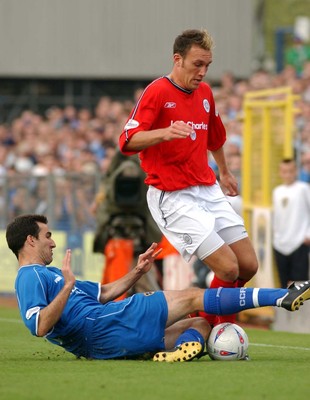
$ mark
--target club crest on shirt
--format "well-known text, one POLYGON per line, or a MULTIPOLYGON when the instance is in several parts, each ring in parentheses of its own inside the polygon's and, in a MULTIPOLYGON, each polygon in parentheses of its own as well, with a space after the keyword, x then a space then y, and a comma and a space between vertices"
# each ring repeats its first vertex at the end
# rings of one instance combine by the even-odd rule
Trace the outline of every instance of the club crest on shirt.
POLYGON ((193 131, 190 133, 190 136, 191 140, 194 140, 192 141, 196 140, 196 134, 195 130, 191 130, 193 131))
POLYGON ((210 105, 207 99, 204 99, 203 102, 203 106, 206 112, 209 113, 210 111, 210 105))
POLYGON ((285 198, 282 198, 282 207, 286 207, 288 205, 288 201, 289 201, 287 197, 283 197, 285 198))

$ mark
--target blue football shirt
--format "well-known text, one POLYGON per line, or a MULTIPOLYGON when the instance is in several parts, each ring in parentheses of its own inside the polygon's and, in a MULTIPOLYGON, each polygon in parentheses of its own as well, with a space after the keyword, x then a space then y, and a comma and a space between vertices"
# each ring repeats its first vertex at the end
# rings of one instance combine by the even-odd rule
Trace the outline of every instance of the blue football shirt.
MULTIPOLYGON (((145 352, 161 350, 164 348, 164 336, 168 313, 167 303, 163 292, 149 293, 139 293, 120 301, 110 301, 104 304, 100 303, 101 284, 87 281, 81 281, 77 280, 59 320, 45 337, 52 343, 61 346, 76 355, 89 358, 104 359, 123 357, 141 354, 145 352)), ((64 285, 64 279, 61 269, 37 265, 28 265, 20 268, 15 283, 15 289, 21 315, 26 326, 33 335, 37 335, 39 316, 40 310, 49 305, 62 289, 64 285)))
MULTIPOLYGON (((38 265, 29 265, 20 267, 15 283, 16 294, 21 316, 26 326, 33 335, 37 335, 39 313, 41 309, 45 307, 54 299, 64 286, 64 278, 60 269, 53 267, 49 267, 38 265)), ((66 348, 70 351, 76 352, 75 346, 80 342, 86 317, 91 313, 102 306, 99 302, 101 284, 97 283, 77 280, 64 309, 60 319, 46 336, 47 339, 66 348)))

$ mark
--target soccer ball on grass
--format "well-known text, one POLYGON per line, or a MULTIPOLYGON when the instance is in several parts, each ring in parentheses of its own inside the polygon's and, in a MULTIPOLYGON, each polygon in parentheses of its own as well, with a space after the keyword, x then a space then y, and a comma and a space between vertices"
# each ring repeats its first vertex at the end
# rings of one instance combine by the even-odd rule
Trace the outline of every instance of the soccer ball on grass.
POLYGON ((247 334, 239 325, 231 323, 223 323, 215 326, 212 330, 208 339, 207 344, 208 353, 211 359, 216 360, 238 360, 245 359, 247 352, 249 343, 247 334))

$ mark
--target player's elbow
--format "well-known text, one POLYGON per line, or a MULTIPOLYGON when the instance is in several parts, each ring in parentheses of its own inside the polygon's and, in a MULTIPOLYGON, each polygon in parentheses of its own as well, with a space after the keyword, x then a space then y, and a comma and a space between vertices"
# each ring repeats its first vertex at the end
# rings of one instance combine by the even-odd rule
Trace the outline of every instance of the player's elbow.
POLYGON ((45 336, 51 331, 52 327, 44 321, 44 319, 40 317, 38 323, 38 324, 35 335, 39 337, 43 337, 45 336))
POLYGON ((37 337, 43 337, 47 335, 45 334, 47 334, 49 330, 46 329, 41 327, 38 327, 36 334, 37 337))

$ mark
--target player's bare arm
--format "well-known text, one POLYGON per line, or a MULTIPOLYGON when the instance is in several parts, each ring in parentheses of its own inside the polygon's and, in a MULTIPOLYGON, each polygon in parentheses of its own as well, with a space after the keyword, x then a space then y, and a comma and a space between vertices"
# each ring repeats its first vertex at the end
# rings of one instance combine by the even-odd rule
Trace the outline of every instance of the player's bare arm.
POLYGON ((115 281, 101 286, 100 302, 105 303, 113 300, 129 290, 140 278, 152 268, 154 261, 158 254, 160 253, 161 249, 157 250, 157 244, 153 243, 147 250, 144 254, 139 255, 137 265, 127 274, 119 279, 115 281))
POLYGON ((238 187, 237 179, 234 176, 230 171, 227 166, 223 148, 222 146, 221 148, 215 151, 212 151, 213 156, 215 160, 219 170, 220 184, 225 195, 230 196, 236 196, 239 194, 238 187))
POLYGON ((191 134, 192 128, 188 125, 182 121, 176 121, 166 128, 159 129, 148 131, 141 131, 134 134, 126 145, 126 151, 139 151, 151 146, 158 144, 165 141, 169 141, 177 139, 185 139, 191 134))
POLYGON ((44 308, 40 310, 38 325, 38 329, 37 336, 45 336, 59 320, 64 309, 71 292, 75 284, 76 279, 71 269, 71 250, 67 250, 64 258, 63 263, 62 270, 65 282, 63 288, 49 305, 44 308))

